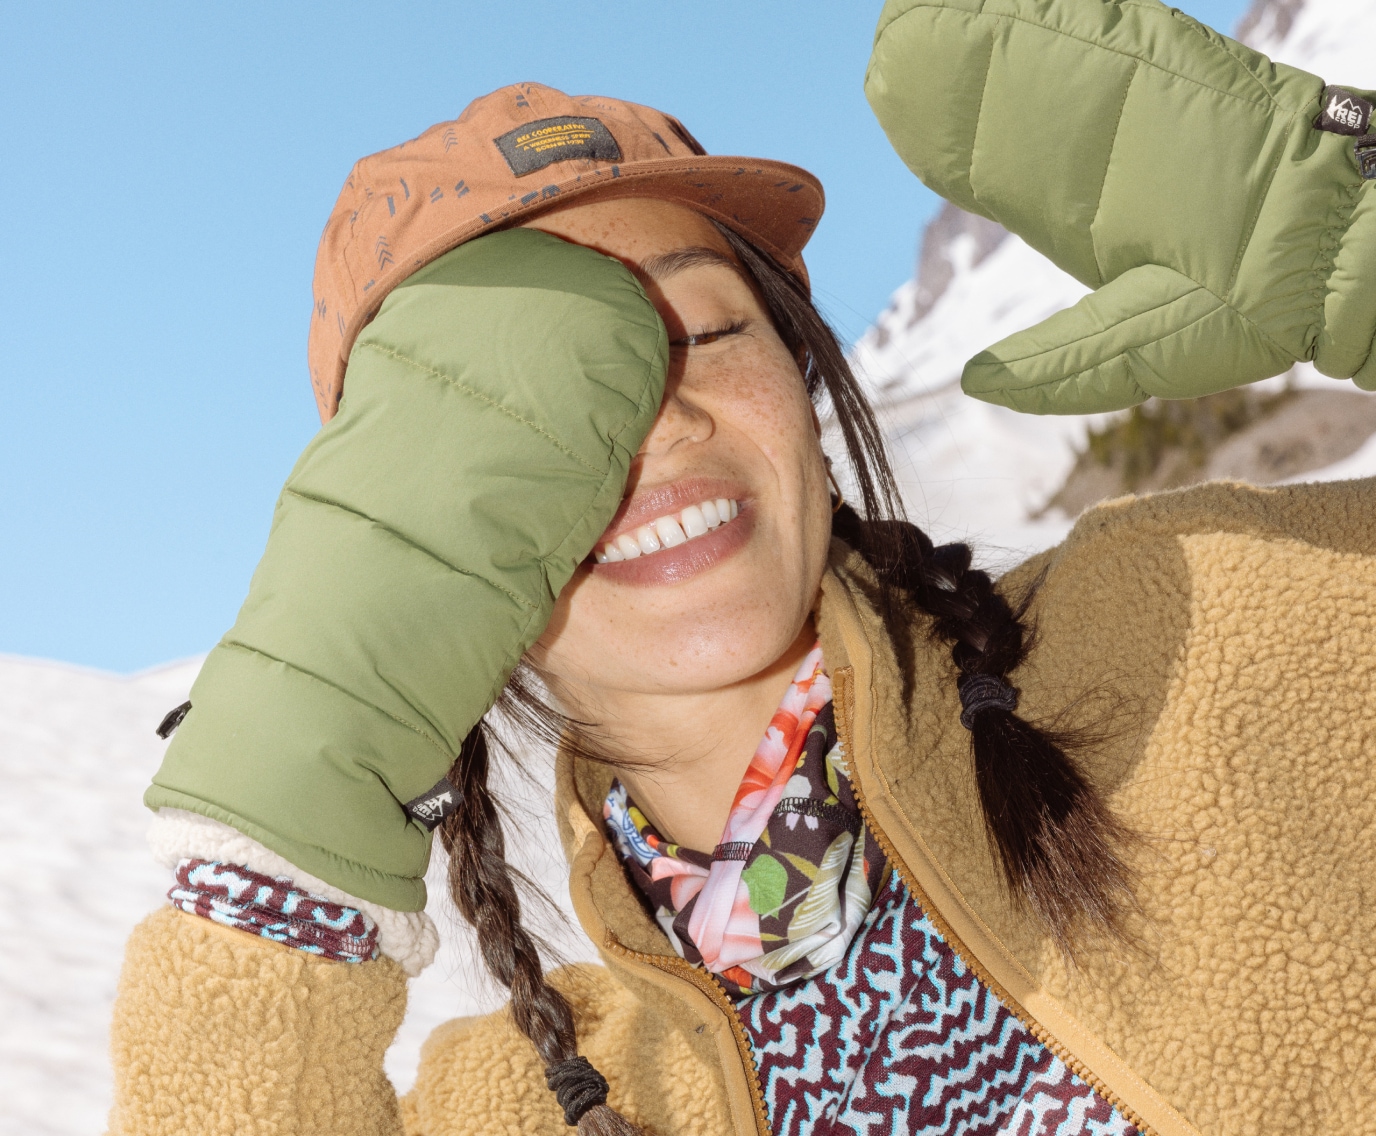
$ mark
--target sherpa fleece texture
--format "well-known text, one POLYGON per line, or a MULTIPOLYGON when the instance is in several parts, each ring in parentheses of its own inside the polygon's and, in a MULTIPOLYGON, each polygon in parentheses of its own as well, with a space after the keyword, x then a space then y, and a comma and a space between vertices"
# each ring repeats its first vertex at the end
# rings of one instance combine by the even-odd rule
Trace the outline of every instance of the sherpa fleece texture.
MULTIPOLYGON (((640 1001, 600 966, 564 967, 550 979, 569 999, 579 1025, 580 1050, 609 1081, 609 1105, 655 1132, 718 1136, 731 1130, 713 1072, 680 1032, 660 1033, 655 1008, 640 1001)), ((570 1133, 553 1095, 544 1085, 543 1068, 535 1051, 504 1012, 485 1018, 459 1019, 436 1028, 421 1053, 426 1073, 401 1103, 409 1136, 458 1136, 470 1133, 570 1133)))
POLYGON ((1064 545, 1014 572, 1003 585, 1014 594, 1046 573, 1032 614, 1039 642, 1017 677, 1024 715, 1109 731, 1109 738, 1082 753, 1084 767, 1141 839, 1134 856, 1141 913, 1130 928, 1139 947, 1093 949, 1073 972, 1032 920, 1008 900, 986 845, 948 652, 917 643, 911 655, 911 718, 896 712, 890 653, 863 608, 837 603, 823 610, 823 647, 854 686, 846 727, 857 774, 880 827, 960 950, 1130 1115, 1157 1132, 1376 1132, 1376 909, 1371 902, 1376 850, 1376 483, 1364 482, 1260 490, 1222 485, 1106 505, 1087 514, 1064 545))
POLYGON ((333 962, 166 907, 144 920, 129 939, 111 1035, 112 1059, 119 1088, 108 1128, 111 1134, 226 1136, 383 1136, 401 1131, 397 1101, 383 1068, 383 1057, 405 1013, 406 982, 398 965, 387 959, 361 964, 333 962))
MULTIPOLYGON (((1027 715, 1106 730, 1108 738, 1082 753, 1083 766, 1141 838, 1132 852, 1141 909, 1131 925, 1135 948, 1091 944, 1072 973, 1034 921, 1008 899, 985 839, 949 654, 919 614, 896 652, 867 599, 868 574, 852 552, 835 545, 817 617, 836 692, 839 728, 865 808, 904 877, 958 953, 1053 1049, 1148 1133, 1376 1133, 1376 912, 1370 884, 1376 864, 1376 482, 1264 489, 1219 485, 1107 504, 1086 514, 1065 544, 1015 571, 1000 585, 1011 594, 1043 578, 1032 612, 1040 641, 1016 676, 1027 715)), ((111 1131, 126 1136, 213 1128, 232 1106, 239 1132, 324 1131, 307 1101, 330 1115, 333 1132, 396 1131, 381 1060, 400 1013, 403 977, 392 963, 324 963, 251 938, 166 911, 149 919, 132 939, 114 1023, 117 1099, 111 1131), (315 1018, 306 1013, 327 990, 339 1008, 315 1018)), ((610 771, 562 758, 558 768, 558 810, 577 914, 608 966, 582 969, 575 999, 581 1046, 612 1082, 612 1102, 657 1134, 767 1131, 747 1047, 724 994, 676 955, 637 897, 601 829, 600 808, 610 771)), ((530 1048, 502 1013, 441 1027, 424 1050, 417 1086, 400 1107, 407 1134, 566 1132, 530 1048)))

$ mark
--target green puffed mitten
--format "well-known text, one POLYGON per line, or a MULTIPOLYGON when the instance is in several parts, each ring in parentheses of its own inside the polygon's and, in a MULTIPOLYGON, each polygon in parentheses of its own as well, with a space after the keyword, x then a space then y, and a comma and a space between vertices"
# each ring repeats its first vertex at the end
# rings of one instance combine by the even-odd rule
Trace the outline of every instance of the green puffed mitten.
POLYGON ((977 398, 1033 413, 1080 413, 1126 408, 1147 399, 1196 397, 1283 373, 1297 360, 1312 360, 1320 372, 1376 390, 1376 192, 1362 172, 1376 178, 1376 137, 1370 137, 1370 92, 1326 90, 1323 79, 1269 60, 1155 0, 887 0, 865 82, 869 101, 898 154, 927 185, 962 208, 996 220, 1094 291, 1073 307, 980 353, 964 369, 962 387, 977 398))
POLYGON ((144 799, 147 806, 183 808, 225 822, 320 878, 358 897, 401 911, 421 910, 437 791, 468 732, 494 701, 514 666, 545 627, 556 597, 616 513, 631 463, 660 406, 669 354, 665 327, 632 274, 614 259, 536 231, 518 229, 472 240, 422 268, 392 292, 352 349, 340 411, 306 448, 281 493, 267 546, 235 625, 211 652, 191 692, 191 708, 144 799))

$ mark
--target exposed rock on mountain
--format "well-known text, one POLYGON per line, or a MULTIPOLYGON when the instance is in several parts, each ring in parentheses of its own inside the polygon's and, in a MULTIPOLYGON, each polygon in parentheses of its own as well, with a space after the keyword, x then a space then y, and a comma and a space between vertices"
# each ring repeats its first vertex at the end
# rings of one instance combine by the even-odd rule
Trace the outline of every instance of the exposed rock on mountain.
POLYGON ((998 223, 964 211, 946 201, 925 230, 920 245, 912 289, 900 294, 906 302, 901 314, 895 311, 895 318, 878 320, 874 330, 876 350, 885 346, 895 325, 903 330, 910 329, 927 315, 946 291, 958 272, 966 272, 979 267, 990 254, 997 249, 1010 234, 998 223))
POLYGON ((1376 431, 1376 397, 1351 388, 1341 389, 1330 383, 1328 388, 1275 390, 1275 384, 1240 388, 1195 400, 1153 401, 1088 434, 1087 442, 1065 482, 1046 507, 1072 517, 1096 502, 1126 491, 1141 492, 1180 487, 1206 480, 1232 479, 1261 484, 1304 479, 1311 471, 1329 469, 1357 454, 1376 431))
POLYGON ((1235 35, 1240 41, 1270 54, 1268 46, 1283 45, 1297 18, 1305 7, 1305 0, 1258 0, 1252 6, 1239 24, 1235 35))

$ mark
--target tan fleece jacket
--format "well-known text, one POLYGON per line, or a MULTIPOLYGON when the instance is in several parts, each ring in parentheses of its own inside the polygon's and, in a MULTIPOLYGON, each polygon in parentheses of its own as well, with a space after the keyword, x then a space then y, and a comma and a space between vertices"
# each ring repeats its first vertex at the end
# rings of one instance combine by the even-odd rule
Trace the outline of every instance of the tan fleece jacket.
MULTIPOLYGON (((1017 675, 1025 715, 1111 731, 1082 761, 1141 839, 1132 856, 1139 878, 1134 948, 1093 946, 1072 972, 1031 918, 1007 899, 985 838, 949 653, 916 617, 911 644, 897 655, 865 597, 864 567, 839 544, 824 583, 818 621, 836 692, 838 720, 869 820, 904 878, 960 955, 1038 1035, 1148 1133, 1376 1132, 1376 794, 1376 482, 1268 489, 1216 485, 1102 506, 1084 517, 1064 544, 1010 574, 1001 586, 1014 593, 1043 577, 1033 610, 1039 643, 1017 675)), ((112 1032, 118 1091, 111 1133, 405 1133, 428 1136, 566 1131, 532 1050, 502 1013, 442 1026, 426 1045, 416 1088, 397 1105, 380 1067, 404 1003, 404 977, 391 963, 328 963, 170 910, 151 916, 131 938, 112 1032)), ((576 1007, 582 1049, 610 1080, 611 1103, 658 1134, 768 1131, 744 1033, 714 980, 678 959, 628 883, 598 820, 609 770, 559 763, 559 810, 576 912, 608 964, 559 974, 576 1007)))

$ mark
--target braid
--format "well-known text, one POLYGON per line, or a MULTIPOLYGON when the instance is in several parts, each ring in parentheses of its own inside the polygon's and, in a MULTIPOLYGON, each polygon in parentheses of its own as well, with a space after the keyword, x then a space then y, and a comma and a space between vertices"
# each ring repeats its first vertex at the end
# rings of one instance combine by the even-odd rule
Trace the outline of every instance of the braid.
POLYGON ((537 944, 521 922, 521 907, 515 884, 515 873, 505 859, 505 842, 496 802, 488 786, 489 750, 485 724, 480 722, 465 740, 448 779, 460 792, 460 806, 440 827, 441 840, 449 856, 448 877, 451 894, 462 916, 475 929, 485 966, 511 992, 511 1013, 518 1028, 531 1040, 546 1068, 547 1083, 557 1094, 568 1125, 577 1127, 580 1136, 641 1136, 641 1131, 606 1105, 607 1082, 579 1055, 572 1011, 564 996, 546 983, 537 944))
POLYGON ((1023 898, 1068 954, 1079 922, 1110 929, 1116 927, 1123 898, 1131 892, 1132 876, 1117 850, 1130 836, 1066 751, 1066 742, 1015 714, 1017 690, 1005 681, 1026 657, 1031 638, 1023 624, 1026 602, 1015 611, 987 573, 971 567, 972 550, 961 542, 934 547, 926 534, 907 522, 865 522, 846 505, 835 515, 834 530, 882 571, 884 564, 874 550, 898 544, 897 554, 888 559, 888 581, 933 618, 933 633, 950 642, 962 698, 980 676, 1012 694, 1006 703, 996 699, 961 718, 971 734, 975 776, 987 830, 1009 889, 1023 898))
MULTIPOLYGON (((964 712, 960 719, 971 735, 974 770, 987 832, 1010 892, 1025 901, 1064 952, 1071 955, 1077 927, 1082 924, 1120 935, 1120 913, 1132 897, 1132 874, 1118 851, 1132 836, 1069 755, 1070 738, 1051 734, 1016 715, 1017 691, 1007 678, 1025 658, 1033 640, 1023 623, 1031 595, 1015 610, 995 587, 990 575, 972 567, 972 552, 966 544, 933 545, 928 536, 907 522, 876 419, 832 331, 812 304, 800 282, 740 236, 717 225, 756 282, 784 343, 802 359, 805 383, 814 399, 825 391, 844 442, 864 515, 842 505, 833 518, 834 532, 867 560, 879 579, 878 607, 899 658, 907 656, 912 632, 902 607, 910 602, 933 617, 933 633, 950 642, 964 712)), ((912 675, 904 668, 904 698, 910 700, 912 675)))

